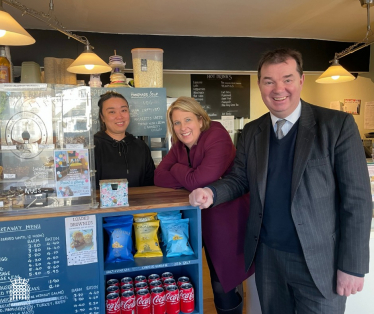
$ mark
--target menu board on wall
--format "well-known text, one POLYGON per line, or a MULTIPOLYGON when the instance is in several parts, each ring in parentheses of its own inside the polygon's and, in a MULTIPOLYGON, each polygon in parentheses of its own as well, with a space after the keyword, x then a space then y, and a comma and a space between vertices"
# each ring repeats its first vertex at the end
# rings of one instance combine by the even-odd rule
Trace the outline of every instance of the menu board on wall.
POLYGON ((221 119, 221 116, 230 116, 250 118, 250 75, 217 75, 191 75, 191 94, 202 106, 212 119, 221 119))
POLYGON ((40 314, 61 313, 76 313, 99 314, 103 306, 100 294, 100 276, 91 274, 99 274, 99 267, 97 262, 83 265, 67 266, 67 252, 65 230, 65 219, 62 217, 31 220, 1 222, 0 231, 0 313, 20 313, 27 314, 36 313, 40 314))
POLYGON ((98 102, 101 95, 109 91, 113 91, 122 94, 128 102, 130 111, 130 123, 126 131, 136 136, 166 137, 166 89, 162 88, 129 88, 121 87, 119 88, 91 88, 92 113, 93 125, 93 132, 94 134, 100 130, 100 125, 98 121, 99 111, 98 102))

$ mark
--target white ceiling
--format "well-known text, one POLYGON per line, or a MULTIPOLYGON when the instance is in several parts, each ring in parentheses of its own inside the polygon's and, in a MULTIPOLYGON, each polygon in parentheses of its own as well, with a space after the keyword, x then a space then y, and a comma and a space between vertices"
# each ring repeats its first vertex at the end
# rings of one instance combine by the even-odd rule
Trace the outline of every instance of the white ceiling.
MULTIPOLYGON (((98 0, 53 0, 54 6, 54 14, 62 25, 67 29, 79 35, 79 31, 92 32, 131 34, 185 35, 200 36, 258 37, 281 38, 298 38, 321 39, 336 41, 349 41, 354 42, 362 40, 365 36, 367 27, 367 10, 361 7, 359 0, 112 0, 108 1, 98 0)), ((20 11, 3 2, 4 9, 8 12, 25 28, 46 29, 51 29, 49 26, 28 15, 22 16, 20 11)), ((20 3, 38 11, 48 13, 50 0, 16 0, 20 3)), ((371 8, 372 13, 374 21, 374 8, 371 8)))

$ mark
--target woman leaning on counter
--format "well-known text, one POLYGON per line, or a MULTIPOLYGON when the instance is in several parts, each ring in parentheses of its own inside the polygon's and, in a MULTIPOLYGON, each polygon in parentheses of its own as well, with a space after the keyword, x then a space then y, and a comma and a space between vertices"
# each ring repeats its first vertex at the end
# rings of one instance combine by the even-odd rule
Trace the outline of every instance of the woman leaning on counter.
MULTIPOLYGON (((185 97, 180 97, 169 107, 166 119, 169 133, 172 137, 172 147, 155 171, 155 185, 170 188, 184 188, 190 191, 197 188, 206 186, 223 176, 230 171, 235 155, 235 148, 228 133, 220 123, 211 121, 204 109, 193 98, 185 97)), ((211 277, 211 281, 217 313, 242 313, 243 305, 242 297, 238 291, 242 291, 242 282, 254 272, 253 267, 245 272, 243 248, 246 223, 249 213, 249 195, 247 194, 235 200, 202 211, 202 236, 211 277)))
POLYGON ((125 132, 130 122, 130 115, 128 103, 124 96, 115 92, 109 91, 102 95, 98 103, 99 109, 100 131, 94 135, 96 176, 96 185, 99 189, 99 180, 108 179, 127 179, 129 187, 150 186, 154 184, 154 172, 155 166, 149 148, 143 141, 136 139, 133 135, 125 132))

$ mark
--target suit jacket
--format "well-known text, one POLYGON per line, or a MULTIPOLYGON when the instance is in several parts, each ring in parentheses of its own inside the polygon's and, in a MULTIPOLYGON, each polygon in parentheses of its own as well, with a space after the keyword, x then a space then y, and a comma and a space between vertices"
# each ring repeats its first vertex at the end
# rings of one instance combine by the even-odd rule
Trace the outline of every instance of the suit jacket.
MULTIPOLYGON (((180 142, 175 143, 155 171, 155 185, 170 188, 185 188, 191 191, 197 188, 206 186, 218 179, 230 171, 235 157, 235 148, 228 133, 220 123, 212 122, 210 128, 200 134, 197 144, 192 147, 189 154, 191 167, 189 165, 188 155, 184 144, 180 142)), ((244 259, 244 235, 246 227, 246 221, 249 215, 249 195, 247 194, 232 201, 220 205, 215 208, 204 209, 201 214, 202 222, 202 232, 204 245, 209 254, 215 270, 225 292, 234 288, 254 272, 253 267, 246 271, 244 259)))
MULTIPOLYGON (((365 156, 357 126, 352 116, 346 113, 315 106, 302 101, 302 105, 296 142, 293 168, 291 194, 291 214, 303 251, 307 266, 317 287, 326 298, 333 298, 336 290, 336 276, 337 268, 344 271, 363 274, 369 271, 369 243, 372 208, 370 184, 365 156)), ((246 268, 253 262, 260 235, 266 188, 270 131, 272 131, 270 114, 268 113, 246 125, 239 142, 235 162, 230 174, 223 179, 211 185, 216 189, 215 205, 251 191, 251 210, 247 225, 245 243, 245 254, 246 268)))

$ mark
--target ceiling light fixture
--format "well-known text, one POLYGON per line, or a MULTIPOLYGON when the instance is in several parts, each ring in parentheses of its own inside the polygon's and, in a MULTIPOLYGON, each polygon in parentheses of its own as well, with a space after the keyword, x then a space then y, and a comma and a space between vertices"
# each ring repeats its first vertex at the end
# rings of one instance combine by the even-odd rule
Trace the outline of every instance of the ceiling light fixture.
MULTIPOLYGON (((91 45, 86 37, 77 35, 71 32, 66 30, 65 28, 57 19, 53 14, 54 7, 53 0, 50 0, 49 7, 49 12, 47 13, 37 11, 22 4, 15 0, 3 0, 3 2, 19 10, 24 14, 27 14, 45 23, 49 26, 71 38, 72 38, 82 43, 86 46, 84 51, 71 65, 68 69, 69 72, 79 74, 98 74, 112 71, 112 68, 96 54, 91 50, 95 48, 91 45)), ((0 15, 0 32, 1 30, 2 20, 0 15)), ((0 45, 10 45, 8 44, 3 44, 0 36, 0 45)))
POLYGON ((365 38, 361 41, 356 43, 339 53, 335 53, 334 59, 328 62, 333 64, 315 81, 318 83, 326 83, 324 84, 335 83, 346 82, 355 80, 355 76, 351 74, 340 65, 338 61, 341 58, 357 51, 374 43, 374 39, 372 38, 373 34, 371 30, 370 21, 370 7, 374 5, 374 0, 360 0, 361 6, 367 9, 367 30, 365 38))
POLYGON ((30 45, 35 43, 35 39, 13 18, 10 14, 5 11, 2 5, 2 0, 0 0, 0 45, 11 46, 15 46, 30 45))

